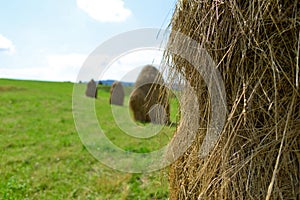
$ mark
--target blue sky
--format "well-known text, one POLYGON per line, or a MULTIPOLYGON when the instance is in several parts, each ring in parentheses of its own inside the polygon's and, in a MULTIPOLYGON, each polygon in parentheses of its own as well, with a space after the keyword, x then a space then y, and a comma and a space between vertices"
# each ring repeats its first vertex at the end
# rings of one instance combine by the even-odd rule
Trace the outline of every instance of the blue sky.
MULTIPOLYGON (((75 81, 79 70, 87 56, 99 45, 113 36, 124 32, 140 28, 167 28, 175 6, 176 0, 44 0, 40 1, 34 0, 11 0, 0 2, 0 78, 28 79, 39 80, 62 81, 75 81)), ((103 78, 118 78, 115 76, 108 74, 103 78)), ((139 63, 146 63, 148 58, 144 60, 139 56, 140 60, 139 63)), ((148 54, 153 57, 160 56, 153 52, 148 54)), ((130 64, 130 58, 125 59, 130 64)), ((134 59, 135 56, 130 56, 134 59)), ((137 62, 133 60, 132 63, 137 62)))

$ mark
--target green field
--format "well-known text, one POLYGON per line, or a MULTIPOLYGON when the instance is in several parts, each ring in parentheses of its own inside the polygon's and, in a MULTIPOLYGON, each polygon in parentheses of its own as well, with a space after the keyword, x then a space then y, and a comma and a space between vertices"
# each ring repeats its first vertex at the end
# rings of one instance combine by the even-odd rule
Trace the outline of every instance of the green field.
MULTIPOLYGON (((168 199, 168 186, 167 169, 150 173, 138 174, 133 174, 116 171, 105 166, 91 155, 82 143, 76 130, 72 112, 72 99, 73 83, 63 83, 27 81, 0 79, 0 199, 168 199)), ((112 142, 127 151, 138 152, 148 152, 158 149, 168 143, 175 129, 174 127, 166 127, 156 136, 150 139, 137 139, 124 134, 115 124, 108 101, 109 95, 108 89, 104 87, 99 89, 99 97, 96 101, 96 111, 97 117, 103 128, 112 142)), ((176 102, 172 99, 171 106, 171 120, 176 122, 176 102)), ((128 110, 128 106, 115 108, 128 110)), ((148 126, 143 123, 138 126, 148 126)))

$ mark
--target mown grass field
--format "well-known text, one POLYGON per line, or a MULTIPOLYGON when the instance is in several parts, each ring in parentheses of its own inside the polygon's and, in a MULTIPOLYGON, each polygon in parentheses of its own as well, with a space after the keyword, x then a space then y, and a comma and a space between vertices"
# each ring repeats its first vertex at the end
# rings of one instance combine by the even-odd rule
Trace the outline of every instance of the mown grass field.
MULTIPOLYGON (((168 186, 167 169, 147 174, 133 174, 116 171, 103 165, 89 153, 81 142, 75 127, 72 112, 72 97, 73 83, 66 83, 25 81, 0 79, 0 199, 168 199, 168 186)), ((142 152, 148 152, 159 148, 169 141, 175 128, 165 127, 159 135, 147 140, 137 139, 124 134, 115 126, 109 103, 108 105, 109 94, 106 88, 100 88, 96 105, 98 120, 106 122, 101 124, 111 141, 127 151, 142 152)), ((173 100, 171 109, 173 109, 171 119, 175 121, 176 102, 173 100)), ((118 109, 129 109, 126 106, 118 109)))

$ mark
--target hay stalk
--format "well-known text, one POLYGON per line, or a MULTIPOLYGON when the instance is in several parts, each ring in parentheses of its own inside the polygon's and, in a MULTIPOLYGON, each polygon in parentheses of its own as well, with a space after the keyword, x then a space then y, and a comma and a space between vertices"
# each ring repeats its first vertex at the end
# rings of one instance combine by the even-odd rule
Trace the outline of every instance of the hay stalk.
POLYGON ((197 95, 194 100, 188 93, 182 105, 188 104, 192 101, 197 101, 199 106, 199 112, 192 115, 182 114, 181 122, 175 135, 190 136, 189 118, 197 117, 199 128, 194 142, 184 154, 171 166, 170 177, 170 199, 296 199, 300 199, 300 103, 299 80, 300 28, 300 4, 298 0, 291 1, 275 0, 245 0, 210 1, 188 0, 179 0, 171 22, 172 34, 165 55, 166 66, 170 66, 171 70, 170 80, 178 80, 176 74, 186 79, 181 82, 189 83, 197 95), (219 71, 224 82, 227 99, 227 105, 226 123, 217 144, 207 157, 199 158, 198 153, 212 117, 210 112, 213 107, 209 91, 202 74, 197 72, 194 65, 170 50, 178 48, 178 52, 190 52, 188 58, 200 63, 202 59, 199 55, 199 47, 203 47, 215 62, 215 68, 219 71), (198 42, 197 46, 187 41, 178 40, 177 31, 198 42))

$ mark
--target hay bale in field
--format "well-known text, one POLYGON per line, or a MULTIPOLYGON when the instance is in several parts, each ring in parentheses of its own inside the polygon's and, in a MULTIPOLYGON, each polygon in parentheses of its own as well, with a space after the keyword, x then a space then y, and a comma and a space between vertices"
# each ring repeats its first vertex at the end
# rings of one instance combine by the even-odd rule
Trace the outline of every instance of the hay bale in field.
MULTIPOLYGON (((171 65, 172 69, 183 74, 196 92, 199 104, 199 128, 194 142, 184 154, 170 167, 170 199, 300 199, 300 91, 299 87, 300 7, 298 0, 287 1, 269 0, 262 1, 256 0, 200 1, 179 0, 171 23, 172 31, 165 57, 166 62, 171 65), (171 53, 172 48, 176 48, 183 52, 189 50, 190 58, 197 54, 197 49, 189 49, 189 44, 178 40, 176 30, 195 40, 204 48, 215 62, 224 82, 227 98, 227 120, 216 146, 206 158, 200 158, 198 152, 206 133, 206 128, 210 118, 210 111, 212 107, 206 85, 201 76, 193 66, 180 56, 171 53)), ((188 135, 188 131, 185 126, 179 126, 175 135, 188 135)), ((182 124, 190 119, 181 117, 182 124)), ((202 58, 194 57, 197 63, 202 58)), ((187 94, 186 103, 190 100, 187 94)))
POLYGON ((167 90, 163 85, 164 83, 163 79, 159 71, 155 67, 148 65, 143 68, 138 77, 133 90, 130 96, 129 104, 130 108, 133 112, 134 118, 136 121, 157 123, 161 124, 165 123, 169 123, 170 119, 170 111, 167 90))
POLYGON ((118 81, 115 81, 112 85, 110 91, 110 101, 109 99, 110 104, 118 105, 123 106, 125 93, 124 90, 122 83, 118 81))
POLYGON ((97 98, 97 84, 92 78, 91 81, 89 81, 86 88, 85 95, 88 97, 97 98))

